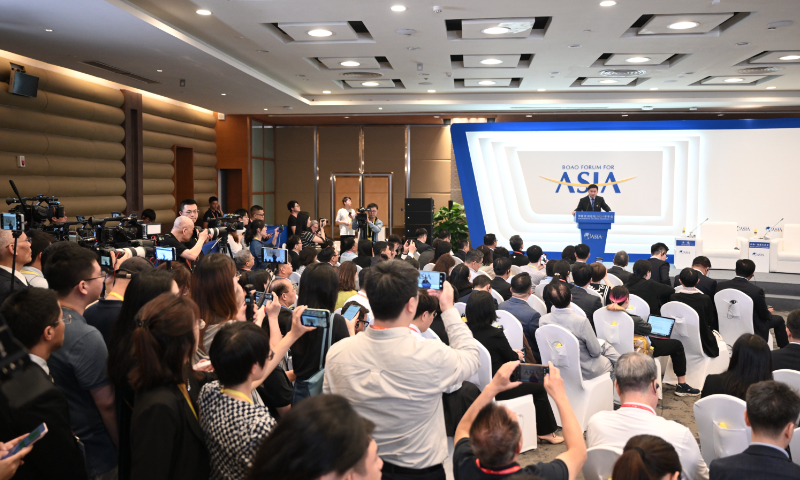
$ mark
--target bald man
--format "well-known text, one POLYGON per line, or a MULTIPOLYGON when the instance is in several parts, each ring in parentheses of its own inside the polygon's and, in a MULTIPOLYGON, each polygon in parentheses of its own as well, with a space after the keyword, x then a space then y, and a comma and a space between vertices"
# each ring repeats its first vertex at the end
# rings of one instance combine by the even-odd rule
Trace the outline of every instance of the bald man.
POLYGON ((201 253, 204 244, 208 236, 207 230, 202 230, 198 235, 198 240, 195 245, 190 248, 187 247, 187 243, 191 241, 194 230, 194 224, 191 219, 185 216, 180 216, 175 219, 171 232, 165 235, 164 243, 159 246, 174 247, 176 250, 176 255, 192 262, 196 261, 201 253))
POLYGON ((24 276, 19 271, 25 264, 31 262, 31 245, 27 236, 24 232, 20 234, 16 247, 16 260, 14 263, 15 247, 12 231, 8 230, 0 230, 0 304, 10 295, 13 282, 15 292, 28 287, 28 283, 24 276), (12 273, 12 266, 15 262, 15 269, 12 273))

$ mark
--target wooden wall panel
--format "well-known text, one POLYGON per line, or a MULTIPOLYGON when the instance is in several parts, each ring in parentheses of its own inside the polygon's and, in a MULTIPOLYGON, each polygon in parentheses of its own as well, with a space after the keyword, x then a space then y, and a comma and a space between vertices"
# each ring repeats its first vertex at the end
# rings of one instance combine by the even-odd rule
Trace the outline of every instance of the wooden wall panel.
MULTIPOLYGON (((216 168, 229 170, 227 182, 228 210, 232 210, 231 205, 241 205, 245 208, 249 208, 251 203, 250 162, 250 145, 248 119, 246 115, 228 115, 225 120, 217 122, 215 129, 217 149, 216 154, 216 168), (233 202, 234 197, 239 200, 233 202)), ((195 152, 195 166, 210 167, 204 159, 206 155, 195 152)))
MULTIPOLYGON (((392 188, 393 192, 392 207, 392 221, 393 233, 402 235, 404 220, 403 212, 405 193, 405 166, 406 130, 405 126, 364 126, 364 173, 393 173, 392 188)), ((386 196, 386 203, 379 205, 379 216, 387 227, 389 226, 388 203, 388 190, 386 196)))
POLYGON ((451 180, 452 148, 449 127, 412 127, 410 129, 411 158, 410 185, 410 197, 415 198, 433 198, 436 209, 447 205, 451 197, 451 180))
POLYGON ((285 205, 291 200, 298 201, 303 209, 310 212, 313 217, 314 207, 314 155, 315 147, 313 127, 275 128, 275 158, 280 160, 275 162, 275 223, 285 224, 289 215, 285 205))
MULTIPOLYGON (((318 167, 319 180, 318 197, 318 216, 322 218, 328 218, 329 222, 325 232, 329 236, 333 234, 333 219, 329 219, 331 208, 331 173, 358 173, 360 166, 360 127, 354 126, 348 127, 322 127, 318 128, 319 142, 318 167)), ((338 211, 338 204, 333 205, 338 211)), ((312 215, 314 210, 308 210, 312 215)))

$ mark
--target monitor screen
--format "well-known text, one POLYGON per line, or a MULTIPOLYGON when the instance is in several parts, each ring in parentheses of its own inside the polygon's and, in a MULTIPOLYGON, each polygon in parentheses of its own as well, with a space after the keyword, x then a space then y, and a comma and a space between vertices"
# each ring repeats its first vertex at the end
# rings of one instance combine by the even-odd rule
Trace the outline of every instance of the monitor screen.
POLYGON ((656 316, 650 315, 648 321, 652 327, 651 333, 654 335, 663 337, 668 338, 671 334, 675 321, 675 319, 663 317, 656 316))

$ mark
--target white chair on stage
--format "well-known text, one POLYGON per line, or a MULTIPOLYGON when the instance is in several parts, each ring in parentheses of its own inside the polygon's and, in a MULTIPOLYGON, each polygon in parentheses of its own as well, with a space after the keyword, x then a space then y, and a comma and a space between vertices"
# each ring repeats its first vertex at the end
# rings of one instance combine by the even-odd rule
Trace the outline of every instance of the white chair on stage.
POLYGON ((492 289, 490 292, 493 298, 497 301, 498 305, 504 302, 505 301, 503 297, 496 291, 492 289))
POLYGON ((650 312, 650 308, 648 304, 642 298, 638 296, 633 294, 629 294, 629 306, 634 308, 632 313, 640 317, 646 321, 649 319, 650 312))
POLYGON ((465 311, 466 305, 464 302, 455 302, 454 306, 461 316, 465 316, 465 311))
POLYGON ((700 441, 701 453, 706 464, 710 466, 711 460, 741 453, 749 446, 751 439, 751 429, 745 424, 744 415, 747 406, 744 400, 728 395, 712 395, 697 401, 694 405, 694 414, 700 441))
POLYGON ((495 325, 500 325, 503 327, 503 331, 512 349, 517 350, 523 350, 523 339, 524 335, 522 326, 518 319, 508 312, 503 310, 497 310, 496 313, 498 318, 495 325))
MULTIPOLYGON (((581 428, 585 431, 589 420, 592 415, 600 411, 613 411, 613 385, 609 372, 589 380, 583 380, 581 370, 579 344, 577 338, 563 327, 556 325, 545 325, 539 327, 536 332, 536 339, 542 359, 542 363, 546 364, 549 360, 559 369, 564 382, 566 392, 581 428)), ((555 402, 550 397, 550 402, 558 424, 562 425, 555 402)))
MULTIPOLYGON (((729 354, 731 353, 733 344, 743 334, 747 333, 754 334, 753 319, 753 311, 754 305, 752 299, 741 291, 733 289, 725 289, 716 293, 714 297, 714 301, 719 321, 719 331, 728 347, 729 354)), ((772 334, 770 331, 768 343, 771 351, 773 344, 772 334)))
MULTIPOLYGON (((795 370, 783 369, 773 371, 773 380, 784 383, 792 387, 800 396, 800 372, 795 370)), ((798 457, 800 457, 800 449, 797 452, 798 457)))
POLYGON ((619 457, 622 455, 623 451, 615 447, 607 446, 595 446, 587 450, 587 458, 582 468, 582 472, 585 480, 606 480, 611 479, 614 466, 619 457))
POLYGON ((700 227, 700 234, 696 240, 696 254, 708 257, 712 265, 717 269, 734 270, 735 262, 740 259, 748 258, 749 250, 748 240, 744 237, 738 235, 736 222, 707 222, 700 227))
POLYGON ((491 358, 489 352, 481 343, 476 340, 474 340, 478 347, 480 356, 480 363, 478 371, 471 377, 466 380, 476 385, 482 392, 492 379, 492 373, 491 358))
POLYGON ((546 305, 543 300, 535 295, 532 295, 528 298, 527 302, 530 306, 542 316, 547 315, 547 309, 546 305))
POLYGON ((425 265, 422 270, 425 271, 433 271, 435 264, 433 263, 429 263, 425 265))
POLYGON ((522 434, 522 443, 521 453, 537 448, 536 411, 532 395, 525 395, 520 397, 496 402, 498 405, 503 406, 514 412, 517 416, 522 434))
POLYGON ((794 463, 800 465, 800 428, 796 428, 794 432, 793 436, 790 442, 789 448, 792 453, 792 459, 794 463))
POLYGON ((785 224, 783 227, 783 238, 770 239, 770 253, 769 272, 794 273, 800 273, 800 224, 785 224))
POLYGON ((544 290, 547 284, 549 283, 546 283, 542 282, 534 288, 534 294, 539 298, 543 300, 543 296, 544 290))
MULTIPOLYGON (((707 375, 721 373, 727 370, 729 361, 729 356, 725 354, 725 345, 723 341, 717 342, 721 353, 717 358, 707 357, 703 351, 700 338, 699 323, 699 317, 696 311, 686 304, 673 301, 662 306, 661 311, 662 316, 677 319, 670 338, 681 341, 684 347, 687 365, 686 370, 686 383, 696 388, 702 388, 707 375)), ((674 372, 671 357, 667 363, 663 383, 677 385, 677 377, 674 372)))
POLYGON ((622 280, 613 274, 607 273, 607 278, 612 287, 615 286, 622 286, 623 284, 622 280))
POLYGON ((588 318, 583 309, 579 306, 573 303, 570 303, 570 308, 576 313, 580 315, 588 318))

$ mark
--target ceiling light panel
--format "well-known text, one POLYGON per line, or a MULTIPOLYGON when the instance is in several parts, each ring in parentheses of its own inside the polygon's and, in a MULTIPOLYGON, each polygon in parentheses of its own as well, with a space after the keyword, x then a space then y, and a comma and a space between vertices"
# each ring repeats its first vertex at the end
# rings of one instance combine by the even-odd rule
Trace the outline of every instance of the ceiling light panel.
POLYGON ((493 78, 489 79, 464 79, 464 86, 467 87, 493 88, 496 87, 507 87, 511 85, 512 79, 508 78, 493 78), (489 84, 489 82, 494 82, 493 84, 489 84))
POLYGON ((749 63, 754 64, 783 64, 800 63, 800 50, 788 50, 786 51, 769 51, 758 55, 749 60, 749 63))
POLYGON ((603 62, 604 65, 609 66, 654 65, 660 65, 674 55, 673 53, 665 54, 649 54, 614 54, 603 62), (637 60, 646 58, 650 60, 629 62, 628 60, 631 59, 637 60))
POLYGON ((704 85, 716 85, 737 86, 753 84, 767 77, 765 76, 755 76, 751 75, 747 76, 738 75, 736 76, 722 76, 710 77, 703 79, 700 83, 704 85), (729 81, 729 80, 741 79, 741 81, 729 81))
POLYGON ((344 84, 346 84, 352 88, 365 89, 394 88, 395 88, 395 84, 393 80, 389 79, 375 79, 373 80, 345 80, 344 84), (363 85, 366 83, 368 85, 363 85))
POLYGON ((324 22, 320 23, 279 23, 278 27, 296 42, 332 42, 355 41, 359 38, 357 32, 350 26, 348 22, 324 22), (308 32, 326 30, 332 33, 327 37, 312 36, 308 32))
POLYGON ((591 77, 584 79, 581 83, 582 86, 601 86, 606 87, 610 86, 615 87, 622 86, 626 86, 635 81, 638 77, 616 77, 612 78, 596 77, 591 77), (611 81, 615 81, 615 83, 610 83, 611 81))
POLYGON ((379 69, 380 65, 375 57, 318 57, 319 62, 329 69, 334 70, 351 69, 355 68, 362 69, 379 69), (355 62, 359 64, 358 66, 344 66, 342 63, 350 64, 347 62, 355 62))
POLYGON ((466 39, 498 39, 521 38, 528 38, 531 34, 536 18, 508 18, 506 19, 484 19, 462 20, 461 38, 466 39), (484 31, 500 31, 505 29, 505 33, 496 34, 484 33, 484 31))
POLYGON ((504 55, 463 55, 463 66, 466 68, 516 68, 520 62, 521 54, 504 55), (485 64, 480 63, 483 61, 493 61, 496 60, 500 61, 503 63, 493 64, 491 63, 485 64))
POLYGON ((720 14, 701 14, 655 15, 646 22, 637 32, 638 35, 688 35, 709 33, 734 15, 733 13, 724 13, 720 14), (680 24, 690 25, 686 22, 698 23, 696 27, 679 29, 670 27, 684 26, 680 24))

